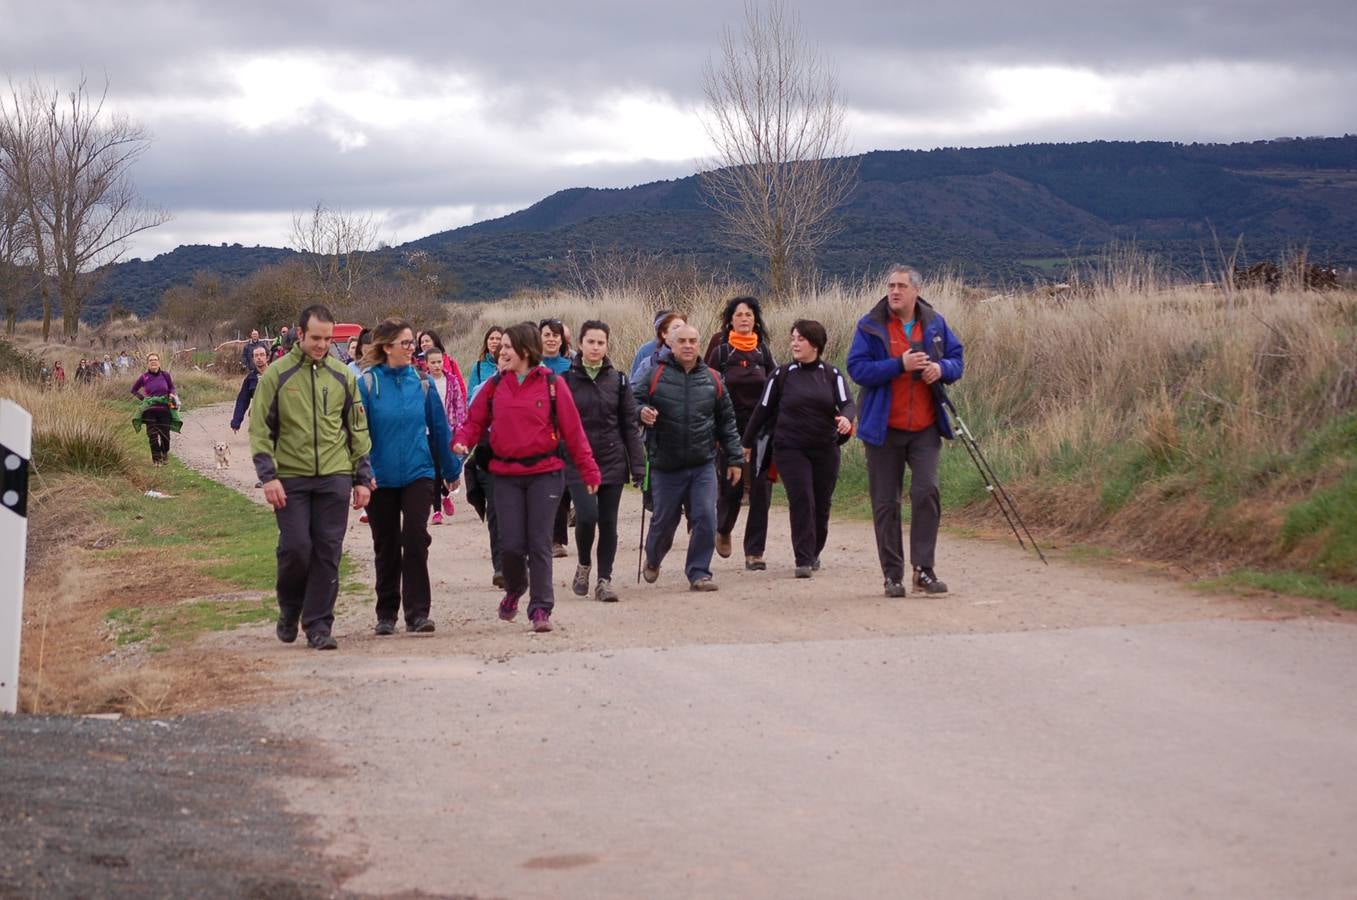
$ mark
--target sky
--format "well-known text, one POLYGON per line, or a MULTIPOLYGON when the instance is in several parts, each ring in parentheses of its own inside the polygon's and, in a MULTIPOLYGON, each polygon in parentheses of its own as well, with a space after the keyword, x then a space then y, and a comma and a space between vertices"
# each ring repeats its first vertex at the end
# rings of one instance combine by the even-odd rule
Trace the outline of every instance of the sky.
MULTIPOLYGON (((135 237, 124 258, 153 256, 185 243, 289 244, 292 216, 317 204, 373 215, 381 239, 394 244, 512 212, 566 187, 620 187, 693 174, 713 152, 702 123, 702 70, 718 50, 724 28, 740 29, 745 7, 739 0, 687 0, 681 2, 505 0, 495 3, 335 0, 93 2, 0 0, 0 71, 16 84, 32 78, 69 91, 83 75, 96 90, 108 87, 107 107, 144 125, 154 138, 132 173, 144 200, 171 213, 170 222, 135 237)), ((787 1, 805 36, 833 67, 845 107, 849 152, 1095 139, 1223 141, 1357 132, 1357 4, 1349 0, 1213 0, 1023 0, 956 0, 943 4, 879 0, 787 1)))

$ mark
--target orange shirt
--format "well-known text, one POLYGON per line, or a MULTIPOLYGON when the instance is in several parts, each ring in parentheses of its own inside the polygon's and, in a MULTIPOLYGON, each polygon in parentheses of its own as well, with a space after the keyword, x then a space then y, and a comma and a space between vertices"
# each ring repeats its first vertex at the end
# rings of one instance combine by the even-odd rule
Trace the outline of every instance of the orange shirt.
MULTIPOLYGON (((929 427, 937 421, 930 387, 921 380, 915 380, 913 372, 903 372, 892 381, 892 398, 888 420, 888 428, 907 431, 919 431, 929 427)), ((890 315, 888 327, 891 354, 898 359, 912 348, 899 317, 890 315)), ((911 324, 911 335, 921 344, 923 337, 923 324, 916 319, 911 324)))

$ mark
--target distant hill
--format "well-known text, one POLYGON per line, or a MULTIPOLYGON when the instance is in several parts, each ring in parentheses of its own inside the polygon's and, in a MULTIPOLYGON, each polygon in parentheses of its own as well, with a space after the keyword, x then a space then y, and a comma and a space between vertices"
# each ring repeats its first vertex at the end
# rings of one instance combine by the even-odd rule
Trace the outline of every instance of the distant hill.
MULTIPOLYGON (((1201 272, 1203 255, 1215 261, 1212 227, 1228 249, 1241 234, 1249 260, 1274 258, 1289 249, 1305 245, 1315 261, 1357 266, 1357 134, 1343 137, 1261 141, 1224 145, 1157 142, 1095 142, 921 151, 876 151, 860 156, 859 182, 842 211, 843 231, 816 257, 819 270, 832 277, 872 273, 889 260, 911 261, 929 271, 949 266, 974 278, 1007 282, 1051 276, 1070 258, 1087 257, 1112 240, 1132 240, 1190 273, 1201 272)), ((569 253, 618 250, 672 255, 739 275, 755 275, 758 262, 718 244, 713 214, 703 204, 697 177, 618 189, 571 188, 513 214, 425 237, 382 252, 393 265, 403 251, 423 250, 447 266, 461 282, 463 299, 486 299, 569 277, 569 253)), ((133 260, 109 268, 89 311, 97 319, 114 301, 140 314, 154 309, 164 289, 205 268, 236 278, 291 255, 291 250, 234 245, 182 247, 149 261, 133 260)))

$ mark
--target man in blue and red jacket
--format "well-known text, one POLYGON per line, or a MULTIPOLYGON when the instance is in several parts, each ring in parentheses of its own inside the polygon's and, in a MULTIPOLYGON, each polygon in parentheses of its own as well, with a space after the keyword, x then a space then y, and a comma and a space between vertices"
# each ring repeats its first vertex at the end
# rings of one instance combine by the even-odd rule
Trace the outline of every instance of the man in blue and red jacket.
POLYGON ((912 268, 896 264, 887 273, 887 295, 858 322, 847 360, 848 375, 861 387, 857 433, 864 443, 876 541, 888 598, 905 596, 901 516, 902 491, 906 465, 910 472, 910 553, 915 589, 931 594, 946 593, 947 587, 934 573, 936 542, 941 513, 938 467, 942 438, 952 439, 952 430, 932 385, 955 383, 963 374, 963 347, 939 313, 918 294, 922 276, 912 268))

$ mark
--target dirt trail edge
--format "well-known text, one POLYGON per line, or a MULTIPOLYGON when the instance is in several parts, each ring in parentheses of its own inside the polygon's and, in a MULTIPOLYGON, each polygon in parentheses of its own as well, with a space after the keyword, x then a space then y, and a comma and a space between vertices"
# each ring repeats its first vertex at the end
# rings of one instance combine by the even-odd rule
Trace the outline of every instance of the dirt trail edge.
MULTIPOLYGON (((329 779, 307 773, 284 787, 292 810, 318 820, 348 891, 489 896, 1039 896, 1076 891, 1098 896, 1338 896, 1357 880, 1357 851, 1340 840, 1357 792, 1345 766, 1357 750, 1357 701, 1345 692, 1357 658, 1353 617, 1314 601, 1203 595, 1164 575, 1056 560, 1049 567, 1007 544, 942 536, 938 572, 953 588, 945 597, 883 598, 870 523, 838 519, 816 578, 794 580, 785 509, 771 512, 767 573, 744 572, 741 554, 713 562, 719 593, 691 594, 682 576, 682 533, 655 586, 634 583, 640 497, 626 492, 615 583, 623 602, 603 605, 570 594, 574 557, 557 562, 555 632, 542 636, 497 620, 484 527, 464 502, 450 523, 432 530, 435 635, 372 636, 370 533, 351 515, 346 548, 360 569, 342 593, 335 630, 341 651, 324 655, 274 641, 271 627, 251 627, 203 640, 273 671, 275 702, 242 710, 265 727, 322 745, 339 766, 329 779)), ((192 411, 173 451, 189 465, 259 500, 244 433, 231 435, 225 405, 192 411), (211 442, 224 437, 232 448, 232 468, 215 470, 211 442)))

